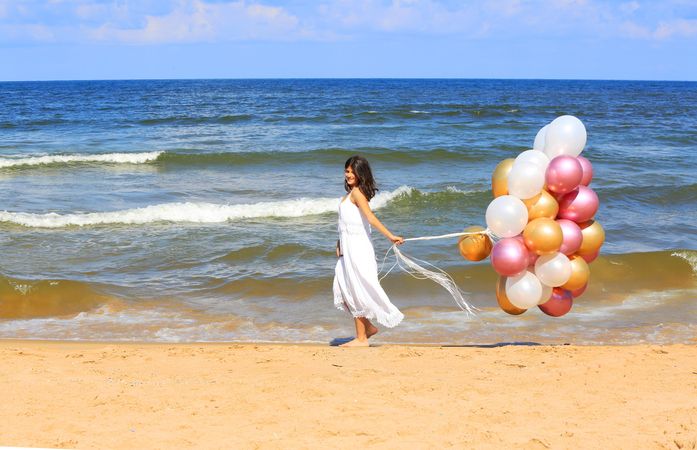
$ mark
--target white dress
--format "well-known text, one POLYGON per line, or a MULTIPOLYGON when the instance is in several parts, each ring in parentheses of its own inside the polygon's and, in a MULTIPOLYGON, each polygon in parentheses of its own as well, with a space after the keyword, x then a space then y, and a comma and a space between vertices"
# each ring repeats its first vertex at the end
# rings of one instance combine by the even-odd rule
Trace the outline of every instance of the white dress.
POLYGON ((335 270, 335 277, 333 282, 334 304, 339 310, 347 310, 355 317, 364 317, 375 320, 386 327, 393 327, 400 323, 404 316, 390 301, 387 295, 379 283, 376 258, 370 236, 371 230, 369 223, 357 206, 351 202, 349 193, 339 204, 338 228, 340 236, 340 249, 343 256, 339 258, 335 270))

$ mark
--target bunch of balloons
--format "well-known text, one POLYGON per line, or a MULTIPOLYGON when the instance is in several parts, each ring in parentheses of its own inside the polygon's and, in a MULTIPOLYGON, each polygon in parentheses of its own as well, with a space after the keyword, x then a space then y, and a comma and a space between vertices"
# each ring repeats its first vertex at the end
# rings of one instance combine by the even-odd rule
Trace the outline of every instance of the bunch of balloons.
MULTIPOLYGON (((499 276, 496 288, 497 303, 505 312, 515 315, 521 314, 531 307, 538 306, 545 314, 556 317, 566 314, 572 307, 573 299, 582 295, 587 286, 590 273, 588 264, 596 258, 605 238, 604 230, 594 218, 599 206, 598 196, 589 186, 594 175, 590 161, 580 155, 586 143, 587 136, 585 126, 574 116, 565 115, 557 118, 540 130, 535 137, 533 149, 522 152, 514 159, 505 159, 497 165, 492 176, 492 191, 494 198, 486 210, 486 221, 489 231, 499 238, 495 245, 486 234, 465 235, 459 242, 460 252, 467 260, 480 261, 491 254, 491 264, 499 276)), ((466 231, 484 231, 474 227, 466 231)))

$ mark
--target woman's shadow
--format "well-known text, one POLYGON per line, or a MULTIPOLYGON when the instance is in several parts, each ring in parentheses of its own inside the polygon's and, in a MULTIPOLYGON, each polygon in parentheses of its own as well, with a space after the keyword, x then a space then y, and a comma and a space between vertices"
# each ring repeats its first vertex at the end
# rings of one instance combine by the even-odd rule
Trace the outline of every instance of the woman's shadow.
POLYGON ((332 339, 329 343, 330 346, 339 346, 350 341, 354 339, 353 335, 350 337, 344 337, 336 338, 332 339))
MULTIPOLYGON (((535 342, 523 341, 518 341, 514 342, 503 342, 488 344, 427 344, 427 346, 442 347, 455 347, 488 348, 495 348, 509 346, 539 346, 543 344, 535 342)), ((329 343, 330 346, 339 346, 354 339, 352 335, 351 337, 339 337, 332 339, 329 343)), ((371 347, 379 346, 382 344, 371 344, 371 347)), ((567 342, 562 344, 555 344, 558 345, 569 345, 567 342)))

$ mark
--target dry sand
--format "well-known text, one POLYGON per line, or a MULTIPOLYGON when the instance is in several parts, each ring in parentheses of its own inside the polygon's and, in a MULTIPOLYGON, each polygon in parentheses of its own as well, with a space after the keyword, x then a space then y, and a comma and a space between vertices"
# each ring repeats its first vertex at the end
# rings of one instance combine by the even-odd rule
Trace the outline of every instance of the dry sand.
POLYGON ((691 449, 697 447, 697 346, 525 346, 455 347, 381 346, 361 350, 309 345, 160 344, 84 343, 31 341, 0 341, 0 445, 75 448, 421 448, 662 448, 691 449))

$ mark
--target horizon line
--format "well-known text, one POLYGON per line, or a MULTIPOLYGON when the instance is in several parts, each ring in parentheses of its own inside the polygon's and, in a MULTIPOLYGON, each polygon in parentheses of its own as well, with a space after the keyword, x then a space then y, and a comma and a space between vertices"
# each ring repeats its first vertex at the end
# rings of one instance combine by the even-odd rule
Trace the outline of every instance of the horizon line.
POLYGON ((697 80, 675 79, 632 79, 610 78, 510 78, 493 77, 491 78, 481 77, 214 77, 192 78, 156 78, 106 78, 84 79, 77 78, 73 79, 42 79, 20 80, 0 80, 0 83, 13 83, 68 82, 113 81, 246 81, 319 80, 400 80, 449 80, 454 81, 458 80, 467 81, 594 81, 617 82, 662 82, 685 83, 695 83, 697 80))

